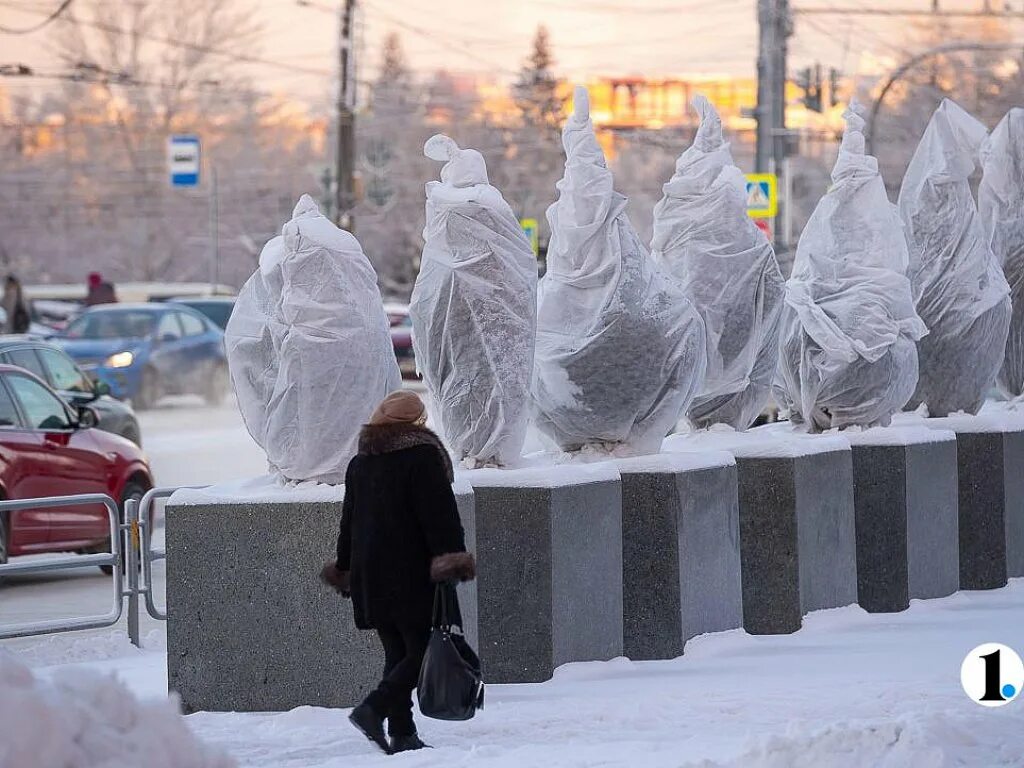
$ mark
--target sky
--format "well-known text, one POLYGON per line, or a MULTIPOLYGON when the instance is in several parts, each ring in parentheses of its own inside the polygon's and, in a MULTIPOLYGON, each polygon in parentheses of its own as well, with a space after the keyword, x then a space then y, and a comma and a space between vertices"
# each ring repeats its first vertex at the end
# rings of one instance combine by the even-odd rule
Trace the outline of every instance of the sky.
MULTIPOLYGON (((371 79, 377 70, 381 39, 390 31, 400 32, 410 65, 423 72, 443 68, 511 79, 528 52, 537 24, 548 26, 559 75, 578 80, 605 75, 754 75, 757 43, 756 0, 358 0, 359 78, 371 79)), ((256 54, 280 66, 246 65, 256 85, 318 106, 331 98, 331 73, 336 66, 337 10, 343 0, 233 0, 252 7, 263 28, 262 43, 256 54)), ((791 70, 817 61, 850 74, 878 72, 891 66, 907 49, 907 21, 888 18, 798 14, 791 46, 791 70)), ((41 70, 57 71, 46 31, 24 36, 0 35, 0 64, 22 62, 41 70)), ((23 27, 39 20, 41 12, 56 9, 61 0, 0 0, 0 27, 23 27)), ((793 9, 833 7, 851 9, 867 7, 929 9, 932 0, 792 0, 793 9)), ((943 9, 979 9, 984 0, 941 0, 943 9)), ((38 90, 45 83, 21 81, 15 87, 38 90)), ((1024 0, 1009 0, 1012 7, 1024 10, 1024 0)))

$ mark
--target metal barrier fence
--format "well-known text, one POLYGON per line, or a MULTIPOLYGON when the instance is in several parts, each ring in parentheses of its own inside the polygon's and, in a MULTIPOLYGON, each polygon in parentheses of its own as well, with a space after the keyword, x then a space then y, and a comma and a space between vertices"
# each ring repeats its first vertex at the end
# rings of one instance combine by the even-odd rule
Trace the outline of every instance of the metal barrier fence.
POLYGON ((138 647, 141 643, 139 623, 139 597, 143 597, 146 610, 153 619, 164 621, 167 617, 166 610, 156 606, 153 594, 152 566, 154 562, 166 559, 165 550, 152 550, 152 522, 156 500, 170 497, 178 488, 159 488, 148 491, 141 500, 131 499, 126 501, 122 522, 118 506, 111 497, 103 494, 87 494, 0 502, 0 513, 96 504, 101 504, 106 508, 110 524, 111 552, 87 555, 72 555, 29 562, 0 564, 0 577, 95 566, 108 566, 112 569, 113 605, 106 614, 69 619, 58 619, 0 627, 0 640, 79 630, 103 628, 117 624, 124 612, 124 602, 127 598, 127 629, 130 641, 138 647))
POLYGON ((0 502, 0 513, 9 513, 33 509, 49 509, 88 504, 101 504, 106 508, 110 529, 111 552, 87 555, 72 555, 29 562, 0 564, 0 577, 90 566, 108 566, 112 568, 113 602, 112 609, 105 614, 69 619, 60 619, 38 622, 17 624, 0 628, 0 639, 8 639, 68 631, 108 627, 119 622, 123 609, 123 598, 129 595, 123 584, 122 567, 124 549, 123 540, 127 526, 120 522, 120 512, 114 500, 105 494, 84 494, 73 496, 6 501, 0 502))

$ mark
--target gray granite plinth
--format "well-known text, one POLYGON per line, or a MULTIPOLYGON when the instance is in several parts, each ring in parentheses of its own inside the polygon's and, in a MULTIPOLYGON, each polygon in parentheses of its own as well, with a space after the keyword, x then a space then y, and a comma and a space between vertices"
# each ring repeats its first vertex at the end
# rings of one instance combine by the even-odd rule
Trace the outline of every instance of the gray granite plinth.
POLYGON ((166 507, 168 686, 180 695, 185 711, 286 711, 298 706, 345 707, 355 705, 379 681, 384 659, 375 635, 355 629, 350 602, 326 588, 318 579, 323 563, 334 558, 342 503, 216 503, 182 506, 172 504, 166 507))
POLYGON ((740 432, 712 430, 673 436, 664 441, 665 451, 692 451, 725 450, 735 456, 737 464, 744 628, 751 634, 783 634, 798 631, 807 612, 853 604, 857 598, 856 555, 851 451, 849 442, 842 435, 809 435, 795 430, 787 422, 740 432))
POLYGON ((744 627, 752 634, 776 634, 796 631, 801 625, 801 616, 812 611, 849 605, 857 600, 856 556, 851 451, 848 446, 837 448, 828 442, 837 438, 808 436, 807 441, 820 440, 820 444, 792 442, 783 456, 759 449, 736 451, 739 480, 740 525, 743 578, 744 627))
POLYGON ((892 427, 851 434, 856 519, 858 602, 868 612, 897 612, 908 608, 910 600, 940 597, 952 594, 959 587, 957 476, 957 447, 955 435, 948 431, 892 427))
POLYGON ((1020 416, 983 414, 978 416, 956 416, 915 421, 932 429, 950 430, 956 433, 957 451, 959 541, 959 580, 961 589, 974 590, 996 589, 1006 585, 1008 578, 1024 575, 1024 442, 1024 418, 1020 416))
POLYGON ((608 660, 622 654, 622 549, 621 486, 617 470, 610 464, 570 465, 540 470, 473 470, 462 476, 474 488, 478 566, 479 650, 485 680, 491 683, 522 683, 548 680, 557 666, 576 661, 608 660))
MULTIPOLYGON (((458 596, 460 609, 462 616, 465 636, 470 645, 475 649, 479 643, 478 626, 477 587, 475 581, 461 583, 458 588, 458 596)), ((453 487, 465 536, 466 550, 476 553, 476 535, 475 500, 472 487, 465 483, 456 483, 453 487)))
POLYGON ((672 659, 682 654, 686 640, 696 635, 738 628, 743 622, 739 535, 739 515, 736 464, 731 454, 720 452, 666 454, 616 462, 622 478, 623 572, 623 627, 624 655, 633 660, 672 659))
MULTIPOLYGON (((213 500, 208 503, 168 504, 166 513, 168 685, 180 694, 185 711, 286 711, 298 706, 347 707, 356 705, 379 682, 384 657, 375 634, 354 628, 351 603, 320 583, 319 572, 324 563, 334 558, 342 505, 341 500, 267 503, 213 500)), ((459 586, 459 598, 467 639, 474 647, 478 641, 476 586, 471 582, 459 586)), ((472 488, 463 484, 454 488, 469 550, 474 552, 475 520, 472 488)))

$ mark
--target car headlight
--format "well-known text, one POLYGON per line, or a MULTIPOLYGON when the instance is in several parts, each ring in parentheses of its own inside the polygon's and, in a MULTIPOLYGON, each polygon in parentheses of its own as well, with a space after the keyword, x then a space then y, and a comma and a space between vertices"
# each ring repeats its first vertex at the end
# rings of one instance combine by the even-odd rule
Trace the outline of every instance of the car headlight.
POLYGON ((112 368, 123 368, 130 367, 134 361, 134 357, 133 353, 129 351, 125 351, 110 356, 105 362, 105 366, 112 368))

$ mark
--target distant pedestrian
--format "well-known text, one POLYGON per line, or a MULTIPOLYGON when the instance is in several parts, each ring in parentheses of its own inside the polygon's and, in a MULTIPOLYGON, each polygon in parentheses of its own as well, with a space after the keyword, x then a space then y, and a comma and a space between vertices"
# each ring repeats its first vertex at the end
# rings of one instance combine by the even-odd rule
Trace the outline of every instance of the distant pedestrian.
POLYGON ((5 313, 3 332, 7 334, 22 334, 28 332, 30 327, 30 313, 24 297, 21 283, 14 275, 10 274, 6 277, 2 301, 0 303, 5 313))
POLYGON ((475 560, 465 549, 464 535, 452 489, 452 463, 440 439, 425 426, 425 408, 419 397, 409 391, 397 391, 382 401, 360 434, 359 451, 348 466, 336 561, 325 566, 321 578, 352 601, 356 627, 376 630, 385 653, 384 679, 349 716, 354 726, 388 754, 426 747, 418 736, 412 714, 412 691, 416 686, 430 635, 435 582, 475 578, 475 560), (384 736, 386 719, 391 742, 384 736))
POLYGON ((85 302, 87 306, 93 306, 102 304, 117 303, 116 291, 112 282, 104 281, 100 272, 92 272, 88 274, 87 283, 87 294, 85 302))

